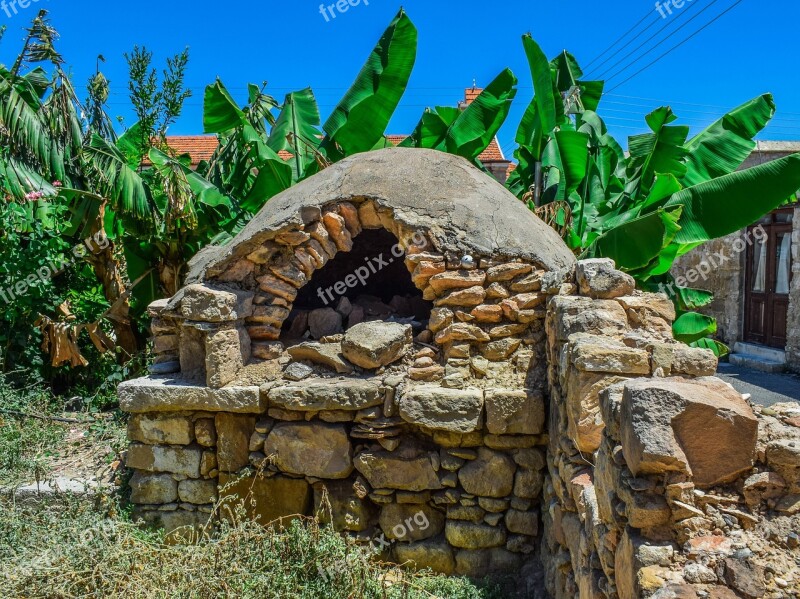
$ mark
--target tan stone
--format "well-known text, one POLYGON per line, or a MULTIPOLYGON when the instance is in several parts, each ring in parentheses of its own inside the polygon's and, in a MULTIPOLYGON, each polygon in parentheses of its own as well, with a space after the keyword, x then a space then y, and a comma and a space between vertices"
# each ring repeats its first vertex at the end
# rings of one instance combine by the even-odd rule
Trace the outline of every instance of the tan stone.
POLYGON ((401 543, 397 544, 394 549, 396 561, 401 565, 413 567, 419 570, 428 569, 449 576, 455 574, 455 560, 451 546, 447 542, 425 541, 411 544, 401 543))
POLYGON ((424 288, 428 285, 432 277, 446 272, 446 265, 444 261, 432 261, 422 260, 415 267, 412 274, 412 282, 419 288, 424 288))
POLYGON ((217 445, 218 468, 223 472, 236 472, 249 464, 249 440, 255 429, 255 416, 220 413, 215 416, 215 426, 218 438, 217 445))
POLYGON ((453 323, 453 312, 447 308, 435 308, 431 311, 431 315, 428 327, 432 332, 436 333, 453 323))
POLYGON ((325 479, 340 479, 347 478, 353 470, 352 450, 344 425, 316 423, 318 422, 305 423, 283 422, 275 425, 265 442, 263 452, 282 472, 325 479))
POLYGON ((364 201, 358 207, 358 214, 360 222, 365 229, 378 229, 382 228, 382 223, 377 211, 375 203, 371 201, 364 201))
POLYGON ((510 296, 510 292, 500 283, 492 283, 487 289, 487 299, 505 299, 510 296))
POLYGON ((510 509, 505 516, 505 522, 506 526, 511 533, 523 534, 531 536, 538 536, 539 514, 535 511, 530 511, 526 512, 510 509))
POLYGON ((513 279, 521 275, 529 274, 534 269, 531 265, 520 263, 508 263, 489 268, 487 272, 487 279, 490 283, 511 281, 513 279))
POLYGON ((195 438, 200 445, 204 447, 215 447, 217 440, 216 431, 213 418, 205 418, 196 420, 194 427, 195 438))
POLYGON ((269 268, 273 275, 294 287, 299 289, 308 283, 308 278, 304 271, 293 261, 282 261, 277 263, 273 263, 269 268))
POLYGON ((622 305, 625 310, 632 310, 641 314, 640 318, 647 314, 664 319, 669 322, 673 322, 676 318, 675 308, 673 303, 666 294, 656 293, 640 293, 642 294, 631 296, 623 296, 615 299, 622 305))
POLYGON ((506 360, 518 350, 522 342, 520 339, 506 338, 488 343, 480 347, 481 354, 488 360, 497 362, 506 360))
POLYGON ((188 479, 181 481, 178 485, 178 494, 180 501, 197 505, 212 504, 216 502, 217 498, 217 480, 202 480, 188 479))
POLYGON ((434 304, 438 307, 446 306, 453 307, 465 307, 470 308, 480 305, 486 299, 486 292, 484 288, 479 286, 475 286, 467 289, 462 289, 451 292, 445 296, 435 300, 434 304))
POLYGON ((478 326, 467 323, 456 323, 443 328, 436 336, 436 343, 443 344, 461 341, 485 343, 491 340, 490 336, 478 326))
POLYGON ((252 309, 253 293, 232 289, 222 289, 200 284, 193 284, 184 288, 174 297, 170 301, 167 309, 171 310, 179 305, 179 312, 184 318, 195 321, 210 322, 218 322, 233 321, 247 317, 252 309))
POLYGON ((501 498, 510 495, 513 489, 515 465, 513 460, 506 454, 479 447, 477 459, 462 467, 458 474, 460 483, 467 493, 480 496, 501 498))
POLYGON ((384 489, 395 489, 411 491, 437 490, 443 488, 435 471, 429 454, 410 443, 406 442, 393 452, 383 451, 363 451, 356 456, 354 461, 355 467, 367 480, 373 488, 384 489))
POLYGON ((266 324, 280 328, 285 320, 290 315, 290 310, 284 307, 269 305, 255 306, 252 314, 248 319, 248 323, 266 324))
POLYGON ((543 432, 545 419, 544 406, 544 399, 540 392, 506 389, 488 389, 485 394, 486 416, 486 427, 489 432, 496 435, 512 434, 537 435, 543 432))
POLYGON ((275 407, 303 412, 315 412, 323 410, 340 410, 355 411, 371 407, 382 405, 384 401, 384 395, 380 387, 380 381, 362 380, 353 379, 340 381, 328 379, 318 379, 314 378, 295 383, 291 383, 273 387, 265 391, 269 399, 270 405, 275 407))
POLYGON ((516 472, 513 491, 515 496, 524 499, 536 499, 540 497, 544 482, 544 475, 542 471, 524 469, 520 468, 516 472))
POLYGON ((167 415, 145 414, 132 416, 128 424, 128 436, 130 440, 152 445, 162 444, 171 445, 189 445, 194 439, 194 428, 188 417, 167 415))
POLYGON ((502 321, 503 313, 501 306, 497 305, 491 305, 483 304, 473 309, 470 314, 477 322, 484 323, 498 323, 502 321))
POLYGON ((191 478, 199 478, 200 472, 201 450, 192 448, 182 448, 166 446, 153 446, 134 443, 130 445, 127 456, 126 465, 131 468, 148 472, 164 472, 181 475, 191 478))
POLYGON ((376 369, 393 363, 403 358, 411 348, 413 341, 413 332, 411 326, 388 322, 367 322, 353 326, 346 332, 342 345, 342 353, 350 362, 367 369, 376 369))
POLYGON ((535 272, 531 274, 518 279, 511 284, 511 290, 516 293, 522 293, 537 292, 541 290, 543 272, 535 272))
POLYGON ((615 269, 613 260, 604 259, 590 259, 578 262, 576 273, 577 281, 582 294, 597 299, 610 299, 630 295, 635 290, 635 281, 631 276, 615 269))
POLYGON ((438 274, 433 275, 430 279, 428 283, 434 290, 439 295, 447 291, 453 290, 466 289, 476 287, 482 287, 486 279, 486 274, 480 270, 459 270, 455 271, 448 271, 438 274))
POLYGON ((253 357, 262 360, 275 360, 281 357, 284 351, 284 347, 282 343, 278 341, 273 341, 273 342, 251 343, 251 352, 253 357))
POLYGON ((529 328, 527 324, 510 324, 506 325, 501 325, 491 328, 488 332, 490 339, 501 339, 503 338, 521 335, 526 332, 529 328))
POLYGON ((752 467, 755 459, 758 423, 751 408, 736 391, 718 379, 691 379, 674 378, 631 381, 625 384, 621 415, 621 433, 626 461, 634 475, 662 473, 668 471, 684 472, 691 475, 696 486, 703 489, 734 480, 752 467))
POLYGON ((244 328, 239 327, 231 329, 217 330, 208 332, 205 339, 205 361, 206 383, 210 388, 219 389, 234 381, 239 372, 249 360, 251 355, 251 339, 244 328))
POLYGON ((279 328, 268 325, 258 325, 254 326, 249 326, 245 328, 252 341, 277 341, 280 337, 281 332, 279 328))
POLYGON ((324 343, 308 342, 288 348, 288 353, 295 361, 308 361, 325 366, 340 374, 350 374, 354 371, 352 365, 347 362, 341 352, 341 344, 337 343, 324 343))
POLYGON ((452 520, 448 520, 445 527, 445 535, 448 542, 454 547, 468 549, 483 549, 503 546, 506 541, 506 533, 503 529, 490 526, 463 521, 452 520))
POLYGON ((445 518, 444 514, 428 505, 422 504, 401 504, 393 503, 383 507, 380 513, 379 524, 387 539, 407 543, 425 540, 439 535, 444 528, 445 518))
POLYGON ((297 288, 294 286, 278 278, 271 274, 266 274, 257 278, 260 289, 266 293, 271 294, 284 299, 293 303, 297 296, 297 288))
POLYGON ((619 340, 593 335, 577 334, 570 337, 569 342, 569 349, 572 361, 576 368, 585 372, 594 372, 629 375, 648 375, 650 371, 650 359, 647 351, 628 347, 619 340))
POLYGON ((346 227, 352 237, 358 236, 362 231, 362 226, 360 221, 358 209, 352 204, 348 202, 342 202, 337 205, 337 210, 340 216, 344 219, 346 227))
POLYGON ((279 233, 276 235, 275 240, 278 244, 292 246, 299 246, 306 242, 310 239, 310 235, 306 232, 299 230, 288 230, 279 233))
POLYGON ((468 433, 479 429, 482 424, 482 412, 484 400, 483 393, 476 389, 450 389, 429 385, 412 387, 400 398, 399 407, 399 413, 406 422, 434 430, 448 431, 460 433, 468 433))
MULTIPOLYGON (((219 479, 219 496, 224 499, 224 505, 242 506, 249 518, 265 526, 276 522, 285 527, 298 516, 310 515, 312 504, 312 491, 310 485, 303 479, 297 479, 278 476, 267 478, 260 475, 245 477, 238 477, 221 473, 219 479)), ((223 508, 220 512, 224 518, 231 512, 223 508)))
POLYGON ((699 377, 708 376, 712 376, 717 372, 718 364, 718 360, 713 351, 706 349, 688 347, 681 344, 674 347, 673 354, 672 370, 674 374, 699 377))
POLYGON ((314 484, 314 512, 322 524, 332 524, 335 530, 342 531, 360 532, 368 529, 373 523, 377 515, 377 511, 372 503, 364 497, 360 497, 356 490, 354 480, 321 481, 314 484))
POLYGON ((353 246, 353 241, 352 236, 346 227, 345 221, 340 215, 333 212, 328 212, 323 215, 323 222, 331 239, 335 244, 338 250, 348 252, 352 250, 353 246))
POLYGON ((178 483, 168 474, 146 474, 142 472, 135 472, 130 481, 131 493, 130 499, 133 504, 167 504, 176 501, 178 497, 178 483))
POLYGON ((800 440, 786 439, 781 439, 769 443, 766 450, 766 461, 770 468, 782 477, 792 493, 800 492, 800 440))
POLYGON ((551 301, 550 307, 555 317, 555 341, 564 342, 574 333, 588 333, 611 337, 619 337, 630 329, 626 312, 617 301, 609 300, 593 300, 589 298, 568 296, 558 296, 551 301))

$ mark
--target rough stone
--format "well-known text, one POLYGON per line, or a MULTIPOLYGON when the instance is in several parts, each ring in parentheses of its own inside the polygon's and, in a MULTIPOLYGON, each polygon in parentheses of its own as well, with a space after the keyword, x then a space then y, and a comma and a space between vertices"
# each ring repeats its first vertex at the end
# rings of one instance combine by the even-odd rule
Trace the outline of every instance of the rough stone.
POLYGON ((595 335, 576 334, 570 337, 569 342, 572 361, 577 369, 587 372, 632 375, 648 375, 650 371, 650 362, 649 355, 645 350, 630 348, 620 341, 595 335))
POLYGON ((335 530, 357 532, 365 531, 372 525, 377 513, 372 503, 359 495, 356 491, 353 480, 338 480, 336 481, 322 481, 314 484, 314 512, 323 524, 332 524, 335 530))
POLYGON ((733 480, 752 467, 755 457, 758 424, 753 411, 737 392, 717 379, 688 379, 675 378, 631 381, 625 384, 621 415, 621 432, 623 449, 627 464, 635 476, 675 471, 692 475, 694 483, 700 488, 708 488, 733 480))
POLYGON ((352 449, 344 425, 321 423, 303 423, 285 422, 276 424, 265 441, 263 452, 278 469, 287 473, 325 479, 342 479, 348 477, 353 470, 352 449))
POLYGON ((396 545, 394 549, 397 563, 414 567, 418 570, 429 569, 447 575, 453 575, 455 571, 455 560, 451 546, 447 542, 431 541, 425 541, 411 544, 401 543, 396 545))
POLYGON ((615 269, 614 260, 604 259, 591 259, 578 262, 576 271, 577 281, 582 294, 597 299, 611 299, 629 295, 635 290, 635 281, 631 276, 615 269))
POLYGON ((351 374, 354 368, 343 358, 341 345, 337 343, 318 343, 308 342, 288 348, 289 355, 294 359, 300 361, 308 361, 325 366, 340 374, 351 374))
POLYGON ((525 512, 511 509, 505 514, 505 522, 506 526, 510 532, 532 536, 538 536, 539 516, 538 512, 532 511, 525 512))
POLYGON ((343 319, 341 315, 332 308, 320 308, 309 313, 308 320, 309 330, 312 338, 319 340, 324 337, 335 335, 343 331, 343 319))
POLYGON ((249 464, 249 441, 252 434, 255 430, 255 416, 221 413, 216 415, 215 424, 218 440, 217 458, 219 469, 224 472, 236 472, 249 464))
POLYGON ((387 539, 407 543, 425 540, 439 535, 444 528, 445 518, 443 513, 427 505, 421 504, 415 505, 393 503, 382 507, 379 519, 379 524, 387 539))
POLYGON ((178 485, 178 495, 181 501, 187 503, 201 505, 215 503, 217 499, 217 482, 213 480, 188 479, 181 481, 178 485))
POLYGON ((189 445, 194 439, 194 427, 191 421, 186 416, 158 415, 146 414, 148 415, 133 415, 128 424, 128 436, 130 440, 152 445, 162 444, 171 445, 189 445))
POLYGON ((247 413, 262 413, 266 407, 260 395, 258 387, 243 387, 229 386, 219 390, 197 385, 196 381, 173 377, 160 377, 150 376, 121 383, 118 388, 120 407, 125 412, 134 413, 192 411, 247 413))
POLYGON ((403 443, 395 452, 381 451, 364 451, 358 454, 354 460, 355 467, 367 480, 373 488, 382 489, 396 489, 410 491, 438 490, 442 488, 441 484, 431 461, 430 455, 410 443, 403 443))
POLYGON ((478 286, 482 287, 486 279, 486 273, 479 270, 460 270, 456 271, 449 271, 434 275, 430 279, 428 283, 439 296, 446 291, 456 289, 466 289, 478 286))
POLYGON ((402 418, 407 422, 435 430, 450 431, 460 433, 468 433, 481 428, 484 397, 482 391, 475 389, 449 389, 431 385, 410 388, 401 398, 399 404, 399 412, 402 418))
POLYGON ((311 379, 298 383, 273 387, 265 391, 271 406, 302 412, 316 412, 324 410, 333 411, 343 410, 348 411, 355 411, 381 405, 384 401, 384 394, 381 390, 380 381, 376 381, 353 379, 343 381, 326 379, 311 379))
POLYGON ((486 427, 489 432, 496 435, 515 434, 534 435, 543 433, 545 419, 544 406, 544 398, 540 393, 531 391, 506 389, 490 389, 485 392, 486 416, 486 427))
POLYGON ((764 581, 764 573, 763 568, 745 560, 729 558, 724 560, 724 578, 726 583, 735 590, 748 599, 758 599, 765 596, 767 591, 764 581))
POLYGON ((466 492, 478 496, 500 498, 510 495, 513 491, 515 466, 514 461, 506 454, 479 447, 477 459, 469 463, 460 469, 458 474, 460 482, 466 492))
POLYGON ((376 321, 358 324, 348 330, 342 343, 342 352, 347 359, 357 365, 367 369, 375 369, 391 364, 404 357, 412 345, 412 326, 395 323, 376 321))
POLYGON ((193 478, 199 478, 200 472, 201 450, 192 448, 183 448, 164 446, 153 446, 134 443, 129 448, 126 463, 128 467, 149 472, 166 472, 193 478))
POLYGON ((445 527, 445 535, 447 540, 453 547, 476 550, 503 546, 506 541, 506 533, 503 529, 481 524, 477 524, 465 521, 451 520, 447 520, 445 527))
MULTIPOLYGON (((244 508, 249 518, 265 525, 277 522, 285 526, 298 516, 310 515, 312 504, 312 490, 309 484, 303 479, 290 478, 281 476, 267 477, 257 475, 249 477, 238 477, 221 473, 219 479, 219 496, 225 500, 225 504, 234 506, 239 505, 244 508)), ((224 516, 227 510, 222 510, 224 516)))
POLYGON ((178 483, 168 474, 146 474, 142 472, 135 472, 130 481, 131 491, 131 502, 137 504, 167 504, 176 501, 178 497, 178 483))
POLYGON ((217 323, 217 322, 236 321, 250 316, 252 308, 253 293, 232 289, 213 288, 207 285, 193 284, 184 288, 170 300, 166 311, 177 311, 181 316, 190 320, 217 323))

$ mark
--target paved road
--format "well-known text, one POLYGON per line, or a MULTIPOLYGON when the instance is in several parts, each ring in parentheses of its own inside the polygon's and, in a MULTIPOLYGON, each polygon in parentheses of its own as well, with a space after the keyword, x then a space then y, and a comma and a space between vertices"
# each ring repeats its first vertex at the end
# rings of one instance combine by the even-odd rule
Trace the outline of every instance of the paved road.
POLYGON ((777 403, 794 401, 800 402, 800 376, 789 374, 771 374, 737 366, 727 363, 720 363, 718 376, 731 384, 741 393, 751 393, 754 402, 764 406, 770 406, 777 403))

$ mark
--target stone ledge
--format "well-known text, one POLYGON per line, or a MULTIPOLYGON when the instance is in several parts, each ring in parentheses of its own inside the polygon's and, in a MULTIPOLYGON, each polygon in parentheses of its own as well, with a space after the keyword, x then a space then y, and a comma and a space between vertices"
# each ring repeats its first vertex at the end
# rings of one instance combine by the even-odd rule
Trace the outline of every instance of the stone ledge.
POLYGON ((263 413, 266 409, 266 401, 262 399, 258 387, 227 387, 220 389, 211 389, 194 381, 173 377, 150 376, 124 382, 118 386, 120 407, 123 411, 131 413, 197 411, 243 413, 263 413))
POLYGON ((286 385, 274 386, 262 385, 261 393, 264 398, 268 397, 270 407, 276 407, 294 411, 309 412, 328 410, 356 411, 381 405, 384 401, 384 393, 381 389, 381 379, 368 380, 362 379, 308 379, 303 381, 286 385))

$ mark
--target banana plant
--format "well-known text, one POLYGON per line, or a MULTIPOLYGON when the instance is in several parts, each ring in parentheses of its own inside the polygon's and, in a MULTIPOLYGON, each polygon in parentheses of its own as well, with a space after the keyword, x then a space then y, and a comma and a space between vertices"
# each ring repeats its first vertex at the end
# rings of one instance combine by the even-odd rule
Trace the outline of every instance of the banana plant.
POLYGON ((769 122, 776 112, 772 96, 767 93, 738 107, 689 140, 689 127, 675 124, 677 117, 669 107, 658 108, 645 117, 650 133, 630 137, 628 156, 611 136, 597 111, 602 96, 603 82, 582 81, 582 73, 574 57, 565 52, 549 62, 531 36, 523 36, 523 44, 531 69, 535 93, 517 132, 519 167, 508 181, 508 188, 535 210, 559 205, 550 211, 569 245, 582 257, 609 257, 635 278, 643 289, 671 290, 679 316, 673 328, 677 339, 724 354, 728 349, 710 338, 716 331, 716 321, 693 311, 710 304, 714 297, 707 291, 677 287, 669 272, 676 259, 704 243, 744 228, 779 206, 800 188, 800 154, 737 172, 756 146, 753 139, 769 122))

